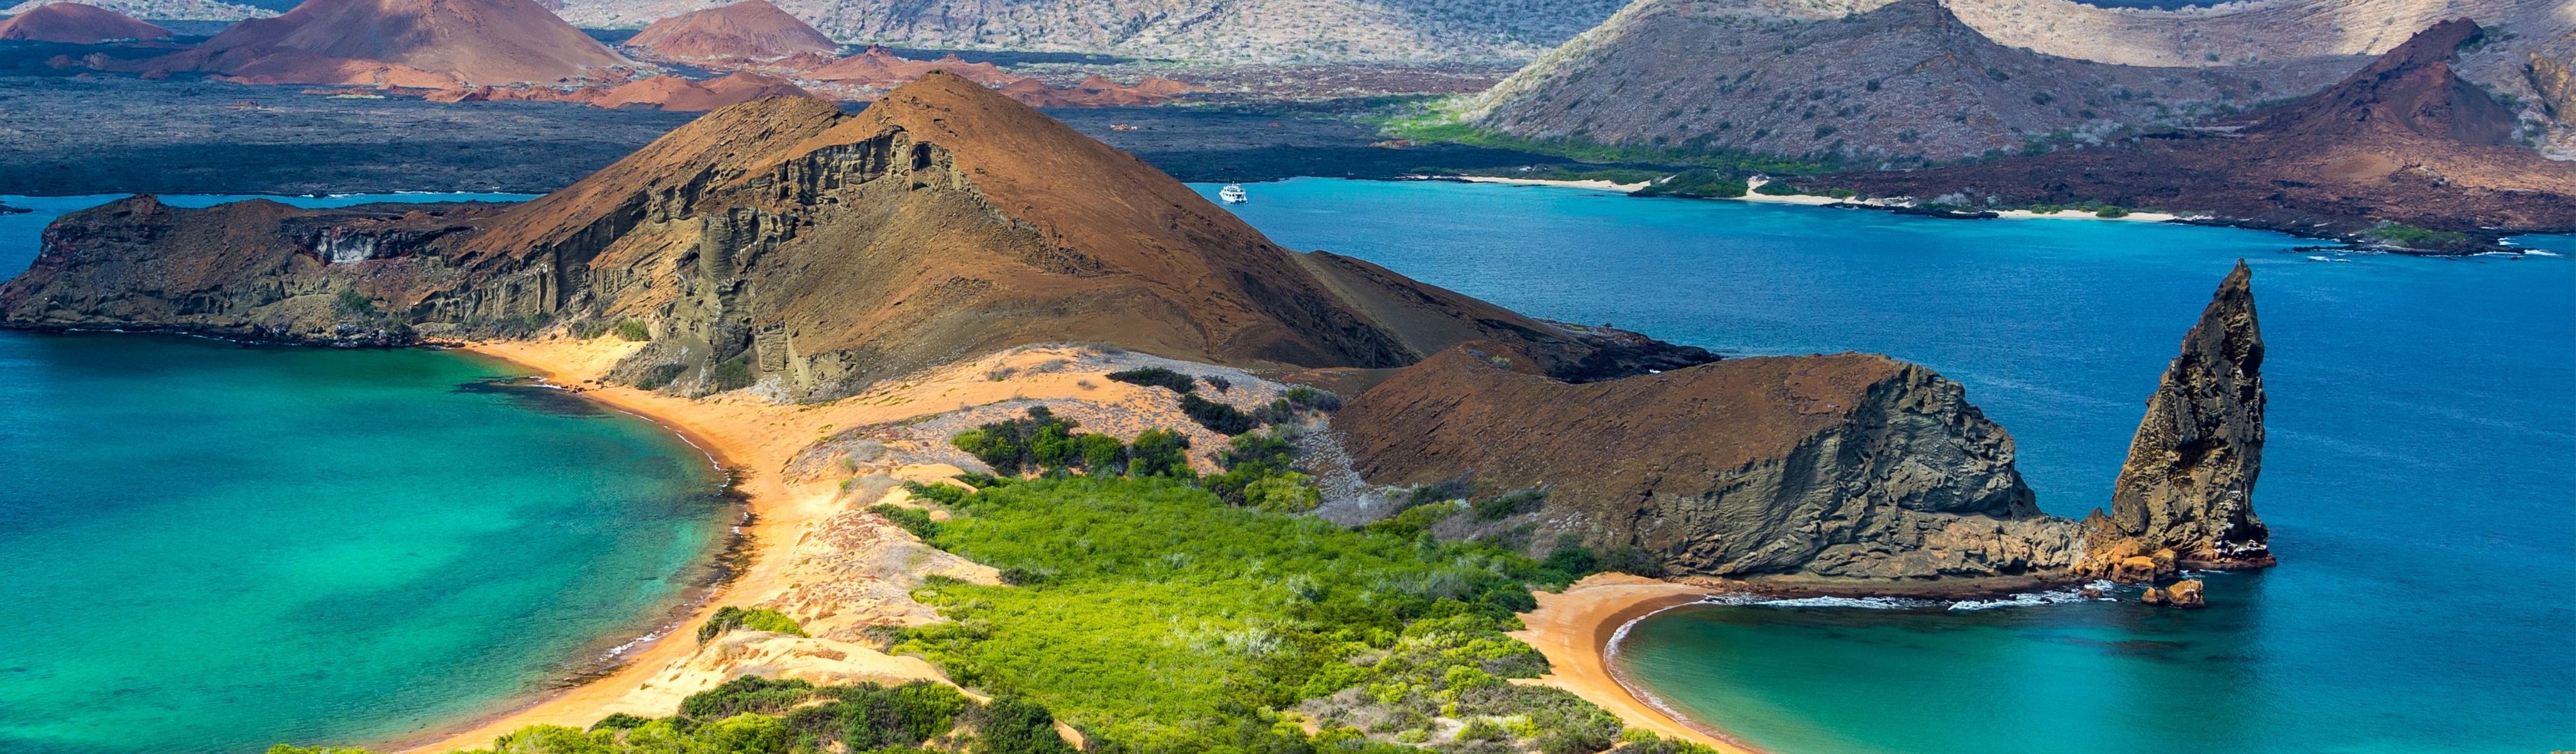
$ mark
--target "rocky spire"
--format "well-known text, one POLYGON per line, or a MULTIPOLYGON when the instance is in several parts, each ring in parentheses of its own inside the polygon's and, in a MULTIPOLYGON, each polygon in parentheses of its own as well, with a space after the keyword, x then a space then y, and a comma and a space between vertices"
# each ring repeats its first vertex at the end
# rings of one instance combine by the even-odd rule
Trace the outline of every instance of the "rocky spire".
POLYGON ((2121 559, 2152 554, 2159 567, 2246 568, 2270 566, 2275 562, 2267 547, 2268 531, 2253 511, 2251 497, 2260 468, 2265 396, 2259 371, 2265 354, 2250 289, 2250 271, 2240 259, 2187 336, 2152 397, 2115 486, 2112 510, 2088 517, 2088 560, 2107 570, 2121 559))

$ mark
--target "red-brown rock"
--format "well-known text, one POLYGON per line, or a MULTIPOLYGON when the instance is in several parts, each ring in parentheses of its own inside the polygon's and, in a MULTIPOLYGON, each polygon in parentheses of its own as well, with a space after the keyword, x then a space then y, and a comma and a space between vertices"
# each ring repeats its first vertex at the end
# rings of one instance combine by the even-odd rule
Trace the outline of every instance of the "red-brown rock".
POLYGON ((166 39, 174 35, 168 30, 109 10, 85 4, 64 2, 40 6, 0 22, 0 40, 17 40, 83 44, 95 44, 109 41, 166 39))
POLYGON ((769 61, 800 55, 830 56, 838 53, 839 44, 801 20, 765 0, 749 0, 731 5, 688 13, 656 21, 626 43, 627 47, 657 57, 679 60, 769 61))

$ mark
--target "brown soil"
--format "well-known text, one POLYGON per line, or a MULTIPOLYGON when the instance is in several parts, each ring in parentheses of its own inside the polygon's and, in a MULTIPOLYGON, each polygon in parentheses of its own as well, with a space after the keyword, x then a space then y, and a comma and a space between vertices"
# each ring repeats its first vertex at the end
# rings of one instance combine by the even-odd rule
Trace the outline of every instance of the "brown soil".
POLYGON ((2509 110, 2453 74, 2450 62, 2456 50, 2484 35, 2476 24, 2460 19, 2433 26, 2323 93, 2210 127, 2146 135, 2108 146, 1967 166, 1916 171, 1844 174, 1831 180, 1872 194, 1929 198, 1955 193, 1968 200, 2012 205, 2105 202, 2126 206, 2209 212, 2258 226, 2303 233, 2358 233, 2383 220, 2486 237, 2505 229, 2542 230, 2576 228, 2576 163, 2553 161, 2512 143, 2516 122, 2509 110))
POLYGON ((0 21, 0 40, 18 40, 89 44, 120 40, 150 40, 170 38, 174 35, 169 30, 108 10, 80 3, 52 3, 0 21))
POLYGON ((656 21, 624 44, 628 47, 656 57, 677 60, 769 60, 801 54, 836 55, 840 45, 801 20, 765 0, 746 0, 737 4, 687 13, 656 21))

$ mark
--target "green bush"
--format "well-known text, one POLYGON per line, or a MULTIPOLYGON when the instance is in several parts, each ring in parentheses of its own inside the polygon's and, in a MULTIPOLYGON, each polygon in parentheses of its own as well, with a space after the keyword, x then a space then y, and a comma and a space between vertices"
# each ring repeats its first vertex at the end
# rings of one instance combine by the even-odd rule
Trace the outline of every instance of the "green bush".
POLYGON ((2096 216, 2103 218, 2117 218, 2124 217, 2130 214, 2128 210, 2122 207, 2116 206, 2105 206, 2095 211, 2096 216))
MULTIPOLYGON (((956 506, 970 491, 946 484, 930 484, 918 482, 907 482, 903 485, 913 497, 934 501, 946 506, 956 506)), ((983 477, 987 481, 997 481, 990 477, 983 477)), ((967 480, 969 484, 977 484, 975 480, 967 480)), ((993 485, 989 484, 978 484, 979 487, 993 485)))
POLYGON ((744 714, 775 714, 804 703, 814 696, 814 685, 802 680, 775 680, 754 676, 743 676, 726 682, 713 689, 688 696, 680 704, 681 715, 702 720, 720 720, 744 714))
MULTIPOLYGON (((890 504, 877 504, 868 509, 921 539, 927 541, 935 537, 939 527, 926 510, 890 504)), ((957 488, 940 485, 954 491, 957 488)))
POLYGON ((1194 476, 1187 457, 1190 442, 1187 436, 1171 430, 1155 429, 1140 433, 1129 449, 1129 475, 1136 477, 1165 477, 1188 478, 1194 476))
POLYGON ((1558 690, 1515 686, 1500 679, 1534 677, 1547 671, 1543 657, 1502 633, 1519 627, 1513 611, 1531 607, 1530 583, 1561 586, 1563 578, 1525 557, 1486 545, 1342 528, 1321 520, 1226 505, 1212 494, 1175 480, 1066 477, 1020 482, 967 495, 933 544, 985 564, 1041 578, 1016 588, 941 582, 915 593, 952 621, 907 630, 894 650, 927 656, 960 682, 1042 703, 1089 734, 1102 750, 1129 752, 1302 751, 1353 735, 1347 731, 1309 740, 1293 725, 1280 725, 1274 710, 1357 686, 1376 704, 1437 712, 1455 702, 1457 718, 1527 716, 1569 746, 1619 732, 1616 719, 1558 690))
POLYGON ((1250 431, 1261 424, 1255 418, 1230 405, 1204 399, 1195 394, 1183 394, 1179 407, 1189 418, 1213 432, 1225 435, 1237 435, 1250 431))
POLYGON ((748 354, 742 354, 719 364, 711 371, 710 386, 714 391, 721 392, 741 389, 751 386, 755 380, 755 375, 748 362, 748 354))
POLYGON ((612 331, 616 336, 627 341, 641 342, 651 340, 649 326, 643 320, 630 318, 620 321, 612 331))
POLYGON ((335 296, 334 309, 343 316, 372 316, 378 313, 373 300, 353 288, 341 288, 335 296))
POLYGON ((1549 493, 1542 487, 1511 492, 1475 503, 1473 508, 1479 520, 1491 521, 1536 511, 1543 505, 1549 493))
POLYGON ((2412 248, 2439 248, 2466 243, 2470 238, 2464 233, 2432 230, 2415 226, 2393 223, 2383 223, 2363 233, 2365 237, 2382 242, 2412 248))
POLYGON ((723 606, 698 630, 697 639, 702 644, 725 632, 738 628, 742 628, 801 636, 805 635, 800 625, 791 618, 774 609, 766 608, 753 608, 747 609, 731 606, 723 606))
POLYGON ((1745 196, 1748 189, 1748 182, 1740 176, 1706 169, 1695 169, 1678 173, 1653 183, 1633 195, 1646 197, 1663 196, 1690 198, 1728 198, 1745 196))
POLYGON ((1782 196, 1797 195, 1802 192, 1795 186, 1781 180, 1772 180, 1754 188, 1752 192, 1772 196, 1782 196))
POLYGON ((1196 386, 1194 378, 1164 367, 1145 367, 1109 373, 1105 375, 1108 379, 1144 386, 1160 386, 1175 392, 1185 394, 1193 392, 1196 386))
POLYGON ((1284 394, 1284 400, 1294 408, 1327 412, 1336 411, 1342 406, 1342 400, 1338 395, 1329 391, 1302 385, 1289 387, 1284 394))

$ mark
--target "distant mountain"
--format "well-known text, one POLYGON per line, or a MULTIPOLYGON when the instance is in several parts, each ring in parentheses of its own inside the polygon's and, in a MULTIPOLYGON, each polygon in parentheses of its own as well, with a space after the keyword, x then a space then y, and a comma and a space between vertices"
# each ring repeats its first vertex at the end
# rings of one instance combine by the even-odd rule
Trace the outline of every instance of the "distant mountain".
POLYGON ((2356 59, 2328 58, 2226 68, 2147 68, 2068 59, 1996 44, 1936 0, 1638 0, 1602 25, 1532 63, 1476 100, 1464 114, 1475 125, 1524 137, 1884 160, 1945 160, 2017 152, 2050 142, 2087 143, 2136 125, 2175 123, 2284 96, 2316 91, 2360 64, 2356 59))
POLYGON ((836 55, 840 45, 817 30, 765 0, 749 0, 718 8, 696 11, 657 21, 626 42, 627 47, 668 59, 769 60, 801 54, 836 55))
MULTIPOLYGON (((276 15, 276 11, 261 8, 251 3, 232 3, 215 0, 89 0, 86 4, 138 19, 210 21, 231 21, 276 15)), ((29 0, 0 11, 0 15, 9 16, 21 15, 58 0, 29 0)))
POLYGON ((0 21, 0 40, 19 40, 90 44, 109 41, 162 39, 173 36, 169 30, 99 7, 77 3, 55 3, 38 7, 0 21))
POLYGON ((2366 233, 2389 221, 2455 234, 2448 243, 2419 232, 2409 245, 2467 248, 2501 228, 2576 229, 2576 162, 2550 160, 2516 144, 2519 126, 2514 113, 2490 94, 2461 80, 2451 68, 2456 51, 2479 44, 2488 34, 2472 21, 2456 20, 2434 25, 2324 93, 2206 126, 2130 139, 2112 145, 1984 164, 1918 171, 1846 174, 1828 181, 1885 196, 1946 197, 1949 203, 2056 204, 2097 201, 2129 206, 2204 211, 2286 230, 2366 233))
MULTIPOLYGON (((1528 59, 1610 16, 1620 0, 778 0, 779 6, 841 41, 921 48, 966 48, 1099 53, 1141 57, 1237 61, 1515 61, 1528 59)), ((551 0, 559 14, 582 27, 631 27, 718 4, 707 0, 551 0)))
POLYGON ((309 0, 283 16, 240 22, 191 51, 151 62, 163 70, 205 70, 256 83, 387 84, 428 88, 532 82, 551 83, 582 78, 591 69, 633 64, 529 0, 309 0))

